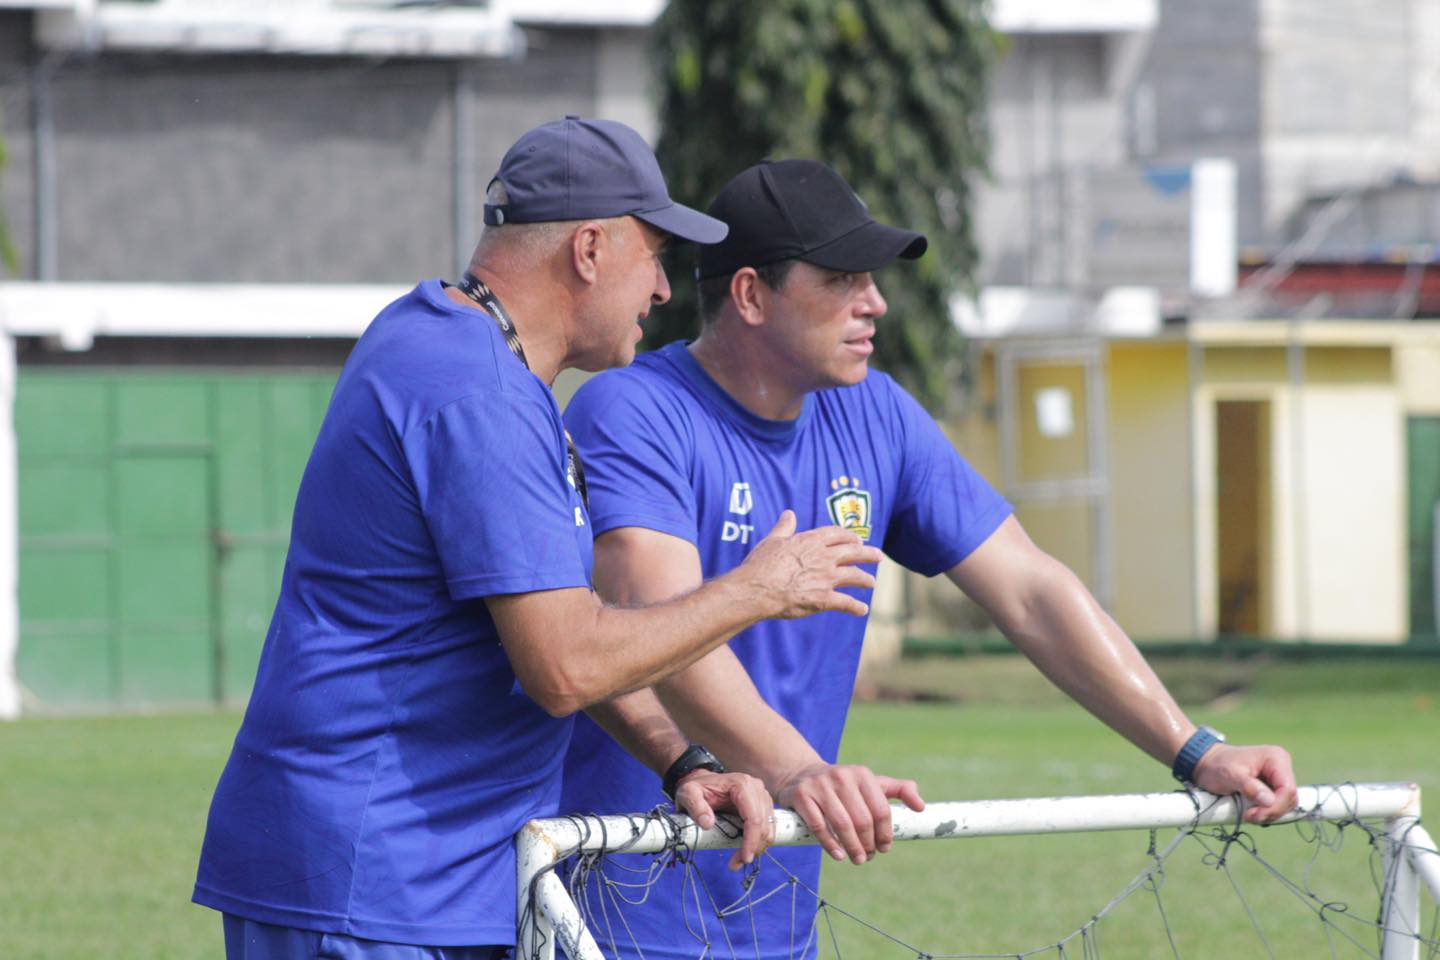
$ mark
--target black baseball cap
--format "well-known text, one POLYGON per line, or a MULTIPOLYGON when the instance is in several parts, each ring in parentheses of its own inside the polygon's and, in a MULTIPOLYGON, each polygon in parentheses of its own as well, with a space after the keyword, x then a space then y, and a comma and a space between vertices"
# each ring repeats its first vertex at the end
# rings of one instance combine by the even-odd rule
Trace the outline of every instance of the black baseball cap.
POLYGON ((700 248, 698 279, 728 275, 745 266, 753 267, 788 259, 797 259, 828 269, 863 273, 882 267, 898 257, 915 260, 925 252, 929 243, 923 234, 876 222, 847 182, 831 167, 813 160, 767 161, 742 171, 719 192, 707 213, 729 225, 729 232, 722 242, 700 248))
POLYGON ((655 156, 638 132, 617 121, 570 116, 536 127, 525 134, 507 151, 491 184, 498 180, 506 188, 508 203, 484 206, 484 222, 488 225, 598 219, 630 215, 680 239, 706 244, 722 239, 728 230, 724 223, 671 200, 655 156))

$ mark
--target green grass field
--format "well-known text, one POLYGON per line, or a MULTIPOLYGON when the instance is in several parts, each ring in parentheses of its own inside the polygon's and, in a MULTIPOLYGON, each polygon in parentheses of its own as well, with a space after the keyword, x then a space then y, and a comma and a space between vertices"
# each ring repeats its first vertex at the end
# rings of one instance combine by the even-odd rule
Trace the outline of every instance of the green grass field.
MULTIPOLYGON (((220 954, 218 918, 187 902, 208 799, 239 718, 235 714, 26 719, 0 730, 0 959, 209 958, 220 954)), ((930 800, 1169 790, 1167 773, 1037 682, 1026 665, 1010 657, 981 660, 906 662, 879 679, 883 686, 961 698, 954 702, 862 703, 854 708, 844 750, 846 758, 894 775, 915 777, 930 800)), ((931 951, 1014 953, 1057 940, 1106 903, 1144 865, 1145 834, 905 843, 868 866, 827 866, 824 889, 832 901, 931 951)), ((1193 716, 1224 728, 1235 741, 1274 740, 1292 749, 1302 781, 1417 779, 1433 799, 1440 796, 1440 661, 1247 664, 1177 661, 1158 664, 1168 683, 1184 693, 1193 716)), ((1184 957, 1267 956, 1226 881, 1189 850, 1174 858, 1162 893, 1184 957)), ((1278 957, 1330 955, 1320 925, 1290 898, 1263 889, 1252 870, 1243 883, 1278 957)), ((1170 956, 1153 895, 1141 894, 1099 927, 1105 957, 1170 956)), ((1334 871, 1315 870, 1316 886, 1332 881, 1367 916, 1373 911, 1362 835, 1348 834, 1334 871)), ((1310 851, 1292 826, 1256 832, 1261 851, 1300 876, 1310 851)), ((913 956, 846 932, 845 957, 913 956)))

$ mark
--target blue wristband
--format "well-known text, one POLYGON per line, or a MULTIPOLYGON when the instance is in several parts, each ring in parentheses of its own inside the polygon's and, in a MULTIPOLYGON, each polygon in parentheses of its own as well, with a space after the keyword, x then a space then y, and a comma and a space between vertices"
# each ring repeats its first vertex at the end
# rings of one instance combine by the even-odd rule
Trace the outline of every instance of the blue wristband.
POLYGON ((1190 781, 1199 762, 1206 752, 1214 745, 1225 742, 1225 736, 1213 728, 1202 724, 1180 749, 1172 765, 1172 773, 1176 779, 1182 782, 1190 781))

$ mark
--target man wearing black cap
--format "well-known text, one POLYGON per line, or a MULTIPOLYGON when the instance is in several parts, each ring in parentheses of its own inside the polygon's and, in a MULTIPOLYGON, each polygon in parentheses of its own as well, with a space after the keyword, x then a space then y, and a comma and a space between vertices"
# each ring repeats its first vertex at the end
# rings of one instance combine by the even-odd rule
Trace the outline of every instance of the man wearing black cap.
MULTIPOLYGON (((1249 820, 1271 819, 1294 806, 1295 788, 1288 754, 1276 747, 1215 747, 1217 734, 1194 726, 1174 702, 1123 633, 1070 571, 1035 547, 1012 516, 1010 505, 958 455, 925 411, 886 375, 867 370, 877 324, 887 307, 871 273, 898 257, 919 258, 927 248, 924 236, 875 222, 841 176, 819 162, 784 160, 748 168, 723 188, 708 212, 730 226, 724 241, 700 249, 699 278, 704 330, 691 345, 675 344, 588 382, 566 409, 567 423, 587 461, 600 593, 617 601, 646 602, 690 589, 702 579, 734 568, 754 549, 754 534, 792 506, 803 526, 834 522, 924 575, 944 573, 984 607, 1014 643, 1060 686, 1180 777, 1219 794, 1241 792, 1253 802, 1249 820)), ((590 714, 655 769, 672 762, 674 774, 704 763, 760 775, 781 805, 794 807, 834 858, 861 863, 891 846, 890 798, 921 806, 915 784, 833 764, 857 671, 864 621, 828 615, 759 624, 658 686, 591 709, 590 714)), ((752 888, 703 853, 695 857, 707 891, 697 902, 752 905, 724 922, 697 910, 678 870, 661 875, 643 903, 625 911, 627 933, 615 937, 623 956, 697 956, 697 945, 764 960, 791 956, 806 941, 816 901, 790 890, 763 896, 783 880, 772 871, 752 888)), ((609 744, 599 727, 583 718, 572 739, 561 809, 567 813, 646 809, 656 801, 656 777, 609 744)), ((771 851, 812 891, 818 885, 819 851, 810 846, 771 851)))
MULTIPOLYGON (((299 490, 284 576, 249 707, 212 802, 194 899, 222 911, 229 958, 333 957, 359 960, 490 960, 515 939, 513 836, 528 819, 555 813, 560 765, 575 709, 654 682, 759 620, 828 610, 863 616, 865 605, 836 588, 871 586, 871 575, 853 565, 878 556, 856 536, 833 528, 794 535, 794 515, 785 513, 747 563, 667 604, 628 610, 603 606, 590 589, 592 547, 584 478, 548 386, 562 368, 597 369, 630 361, 645 313, 670 295, 657 255, 667 236, 704 243, 722 238, 724 224, 670 201, 655 159, 637 133, 618 123, 567 118, 526 133, 506 155, 488 196, 485 233, 461 282, 425 281, 380 313, 356 345, 339 378, 299 490)), ((754 778, 702 771, 687 779, 680 798, 704 822, 721 803, 738 808, 747 821, 746 860, 767 842, 769 799, 754 778)))

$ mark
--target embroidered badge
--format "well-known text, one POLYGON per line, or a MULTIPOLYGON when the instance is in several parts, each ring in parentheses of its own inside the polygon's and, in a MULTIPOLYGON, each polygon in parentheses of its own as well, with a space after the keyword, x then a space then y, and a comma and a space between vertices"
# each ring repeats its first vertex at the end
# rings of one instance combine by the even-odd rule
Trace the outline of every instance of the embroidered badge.
POLYGON ((830 486, 833 492, 827 497, 826 502, 832 522, 838 526, 853 531, 864 540, 868 540, 872 529, 871 514, 871 496, 869 492, 859 487, 859 478, 843 475, 831 480, 830 486))

